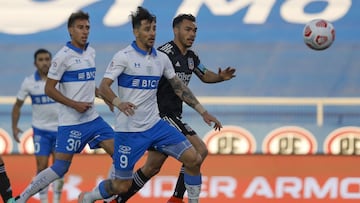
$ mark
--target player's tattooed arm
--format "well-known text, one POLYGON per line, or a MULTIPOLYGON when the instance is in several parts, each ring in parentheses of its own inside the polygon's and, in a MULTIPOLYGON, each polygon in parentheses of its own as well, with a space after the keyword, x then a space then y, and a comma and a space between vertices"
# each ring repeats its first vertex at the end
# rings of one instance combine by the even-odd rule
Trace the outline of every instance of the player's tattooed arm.
POLYGON ((176 76, 171 79, 169 79, 169 82, 173 88, 174 91, 176 95, 178 95, 182 100, 201 114, 202 114, 206 111, 201 105, 197 99, 188 87, 176 76))
POLYGON ((215 130, 219 130, 223 127, 222 126, 221 122, 216 119, 215 117, 208 113, 208 111, 202 106, 194 95, 188 87, 176 76, 173 78, 168 80, 173 88, 175 93, 186 103, 194 109, 202 116, 204 121, 210 126, 213 122, 213 127, 215 130))

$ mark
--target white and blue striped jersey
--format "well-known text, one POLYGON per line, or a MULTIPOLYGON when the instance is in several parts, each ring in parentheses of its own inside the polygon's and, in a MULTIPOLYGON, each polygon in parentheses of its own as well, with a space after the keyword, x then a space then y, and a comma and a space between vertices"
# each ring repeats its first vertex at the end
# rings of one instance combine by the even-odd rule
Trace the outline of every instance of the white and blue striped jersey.
MULTIPOLYGON (((96 86, 95 77, 96 68, 95 65, 95 50, 91 47, 87 45, 84 51, 83 50, 73 46, 69 41, 63 48, 59 50, 52 60, 52 64, 49 70, 48 77, 49 78, 59 81, 59 91, 66 97, 76 101, 94 103, 96 86)), ((59 124, 60 126, 75 125, 85 123, 93 120, 99 116, 95 108, 96 107, 89 108, 86 112, 82 113, 77 112, 74 108, 61 104, 60 103, 59 124)))
POLYGON ((30 75, 25 78, 17 95, 17 99, 24 101, 29 96, 31 97, 32 107, 32 126, 39 129, 44 130, 53 131, 57 131, 58 121, 58 112, 59 104, 46 95, 44 90, 45 84, 45 80, 42 80, 37 70, 35 73, 30 75))
POLYGON ((122 132, 142 132, 152 127, 160 120, 156 94, 159 81, 162 75, 170 79, 174 77, 175 73, 170 60, 164 53, 158 52, 153 48, 150 54, 138 48, 135 42, 115 54, 104 75, 104 78, 109 78, 115 81, 117 78, 118 91, 118 95, 121 101, 125 102, 130 102, 136 105, 135 114, 131 116, 127 116, 123 113, 119 111, 116 112, 116 116, 115 131, 122 132))

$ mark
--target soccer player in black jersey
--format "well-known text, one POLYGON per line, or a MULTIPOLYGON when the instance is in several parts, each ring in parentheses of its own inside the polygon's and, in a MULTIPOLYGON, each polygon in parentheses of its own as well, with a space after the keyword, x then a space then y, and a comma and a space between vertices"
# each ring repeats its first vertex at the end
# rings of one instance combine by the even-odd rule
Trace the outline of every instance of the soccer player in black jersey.
MULTIPOLYGON (((172 62, 173 66, 178 77, 179 77, 187 86, 193 73, 205 83, 216 83, 232 79, 234 77, 235 69, 231 67, 222 70, 220 67, 217 74, 207 69, 200 61, 199 57, 190 48, 195 40, 197 31, 196 20, 194 16, 190 14, 179 14, 173 21, 174 40, 166 43, 158 48, 158 50, 166 53, 172 62)), ((183 133, 192 144, 201 156, 203 162, 208 152, 205 144, 192 128, 181 120, 182 116, 182 101, 175 93, 168 80, 164 77, 160 79, 157 95, 158 105, 161 117, 165 120, 169 122, 183 133)), ((118 197, 116 202, 124 203, 139 190, 140 190, 150 178, 158 173, 167 156, 150 148, 148 158, 144 166, 137 170, 134 176, 132 185, 128 192, 118 197)), ((183 202, 183 197, 185 192, 184 179, 184 169, 182 166, 173 196, 168 201, 168 203, 179 203, 183 202)))
POLYGON ((5 165, 3 160, 0 154, 0 194, 2 198, 4 203, 10 203, 14 202, 14 199, 12 197, 12 190, 11 186, 10 181, 7 174, 5 169, 5 165))

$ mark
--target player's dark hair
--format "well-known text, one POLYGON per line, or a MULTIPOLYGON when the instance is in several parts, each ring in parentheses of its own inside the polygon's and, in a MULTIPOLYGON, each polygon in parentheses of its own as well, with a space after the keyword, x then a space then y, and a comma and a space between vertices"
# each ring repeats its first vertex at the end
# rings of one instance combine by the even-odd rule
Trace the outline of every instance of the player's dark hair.
POLYGON ((141 22, 142 20, 146 20, 150 22, 156 22, 156 16, 152 14, 146 9, 140 6, 139 5, 136 12, 131 14, 132 24, 132 28, 139 28, 141 26, 141 22))
POLYGON ((196 22, 196 20, 195 16, 194 16, 191 14, 180 14, 174 18, 173 21, 173 25, 172 23, 173 28, 174 28, 180 24, 183 20, 188 20, 192 22, 196 22))
POLYGON ((68 20, 68 25, 67 23, 68 28, 72 26, 73 26, 74 22, 79 19, 82 20, 88 20, 89 22, 89 14, 84 12, 80 10, 81 11, 77 11, 77 12, 71 14, 68 20))
POLYGON ((51 54, 48 50, 41 48, 39 49, 36 51, 35 50, 34 57, 34 61, 36 61, 37 57, 39 54, 43 54, 44 53, 49 54, 50 58, 53 56, 51 54))

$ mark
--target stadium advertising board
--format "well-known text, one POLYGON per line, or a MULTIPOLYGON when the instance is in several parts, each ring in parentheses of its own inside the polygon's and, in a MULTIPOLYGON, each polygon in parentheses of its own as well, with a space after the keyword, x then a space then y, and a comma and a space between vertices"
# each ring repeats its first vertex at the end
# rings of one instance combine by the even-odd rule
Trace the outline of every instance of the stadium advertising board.
MULTIPOLYGON (((332 128, 327 135, 323 136, 315 135, 309 130, 303 127, 297 126, 282 126, 273 128, 269 128, 269 132, 262 134, 256 135, 245 127, 229 125, 224 125, 223 129, 220 131, 209 130, 203 139, 209 150, 209 154, 226 155, 244 155, 255 154, 278 155, 314 155, 318 154, 331 155, 360 155, 360 127, 356 126, 344 126, 336 128, 332 128)), ((31 128, 27 129, 21 136, 21 143, 16 143, 6 130, 0 128, 0 147, 2 154, 34 154, 33 137, 33 133, 31 128)), ((85 154, 100 154, 105 153, 101 150, 92 150, 87 146, 82 153, 85 154)))
MULTIPOLYGON (((313 156, 291 155, 285 156, 261 155, 210 155, 205 162, 202 169, 203 181, 201 196, 201 202, 214 203, 224 202, 231 203, 257 203, 261 202, 274 203, 298 203, 302 202, 311 203, 323 203, 334 202, 339 203, 360 202, 360 176, 359 172, 360 164, 357 157, 351 156, 313 156)), ((110 158, 106 155, 82 155, 75 157, 69 172, 65 177, 64 191, 62 197, 62 202, 76 202, 78 194, 83 190, 91 190, 98 182, 106 177, 111 163, 110 158)), ((158 175, 151 179, 139 193, 131 199, 128 203, 143 202, 152 203, 165 202, 172 192, 175 185, 180 164, 173 159, 169 158, 158 175)), ((19 193, 29 182, 35 173, 35 166, 32 155, 6 155, 5 160, 15 194, 19 193), (29 166, 24 169, 20 164, 24 166, 29 166)), ((38 202, 38 196, 34 196, 28 203, 38 202)), ((146 157, 136 166, 142 165, 146 157)))

